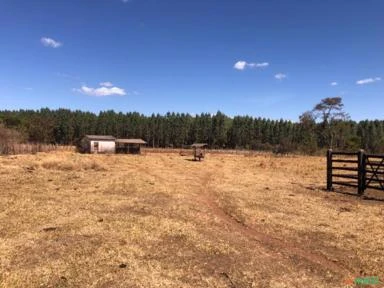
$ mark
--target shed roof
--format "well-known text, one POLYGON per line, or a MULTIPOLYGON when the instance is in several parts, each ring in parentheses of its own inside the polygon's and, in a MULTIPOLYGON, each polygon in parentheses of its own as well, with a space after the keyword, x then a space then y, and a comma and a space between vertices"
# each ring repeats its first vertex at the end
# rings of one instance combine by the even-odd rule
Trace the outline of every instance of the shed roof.
POLYGON ((115 137, 114 137, 110 135, 85 135, 86 138, 90 140, 107 141, 115 141, 115 137))
POLYGON ((208 144, 206 143, 195 143, 190 146, 192 147, 200 148, 203 147, 208 146, 208 144))
POLYGON ((116 139, 116 143, 133 144, 146 144, 148 143, 141 139, 116 139))

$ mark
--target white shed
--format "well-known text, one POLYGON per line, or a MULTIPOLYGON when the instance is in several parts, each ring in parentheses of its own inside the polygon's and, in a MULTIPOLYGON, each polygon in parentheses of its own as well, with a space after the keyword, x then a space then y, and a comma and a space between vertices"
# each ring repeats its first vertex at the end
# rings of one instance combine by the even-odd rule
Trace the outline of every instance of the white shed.
POLYGON ((83 139, 81 144, 83 152, 88 153, 115 153, 115 137, 108 135, 86 135, 83 139))

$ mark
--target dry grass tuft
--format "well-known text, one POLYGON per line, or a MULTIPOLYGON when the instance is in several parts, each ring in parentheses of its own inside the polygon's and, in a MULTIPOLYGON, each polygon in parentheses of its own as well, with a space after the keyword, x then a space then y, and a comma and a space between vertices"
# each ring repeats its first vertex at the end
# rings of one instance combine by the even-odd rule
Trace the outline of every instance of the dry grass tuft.
POLYGON ((44 161, 42 161, 41 166, 42 167, 46 169, 55 170, 67 171, 80 170, 82 170, 107 171, 106 167, 97 160, 87 158, 83 157, 82 158, 78 158, 75 156, 71 155, 71 157, 68 157, 60 159, 52 159, 44 161))
POLYGON ((41 166, 46 169, 58 170, 67 171, 75 170, 75 168, 74 164, 66 162, 64 162, 64 163, 58 160, 50 160, 42 163, 41 166))

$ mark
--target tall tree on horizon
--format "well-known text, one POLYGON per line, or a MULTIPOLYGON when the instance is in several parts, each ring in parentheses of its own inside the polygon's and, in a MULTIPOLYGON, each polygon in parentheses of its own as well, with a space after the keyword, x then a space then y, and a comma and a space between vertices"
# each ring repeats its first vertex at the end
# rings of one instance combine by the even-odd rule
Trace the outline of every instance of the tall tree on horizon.
POLYGON ((320 103, 316 104, 312 111, 315 119, 321 119, 322 136, 325 142, 329 148, 333 148, 336 131, 336 126, 337 122, 349 120, 349 116, 343 109, 344 105, 341 97, 330 97, 322 99, 320 103))

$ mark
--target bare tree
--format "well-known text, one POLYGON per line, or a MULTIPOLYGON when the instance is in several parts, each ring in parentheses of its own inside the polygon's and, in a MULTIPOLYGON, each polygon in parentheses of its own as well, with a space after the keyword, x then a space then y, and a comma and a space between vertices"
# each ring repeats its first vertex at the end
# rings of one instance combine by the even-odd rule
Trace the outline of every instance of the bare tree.
POLYGON ((0 154, 8 154, 13 144, 20 143, 18 142, 22 141, 22 137, 20 133, 19 132, 12 129, 5 128, 0 122, 0 154))

